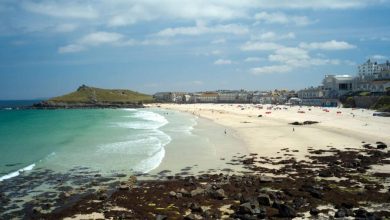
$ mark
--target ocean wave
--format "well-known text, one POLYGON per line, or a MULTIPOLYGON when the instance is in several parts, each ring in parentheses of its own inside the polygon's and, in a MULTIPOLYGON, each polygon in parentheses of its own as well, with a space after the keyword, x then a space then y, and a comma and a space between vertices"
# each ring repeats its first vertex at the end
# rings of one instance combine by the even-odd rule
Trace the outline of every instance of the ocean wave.
POLYGON ((162 161, 165 156, 165 149, 163 146, 159 151, 154 153, 154 155, 141 161, 133 170, 137 172, 140 172, 147 173, 155 169, 160 165, 162 161))
POLYGON ((28 171, 32 170, 35 166, 35 164, 32 164, 16 171, 0 177, 0 182, 4 180, 12 178, 17 176, 26 171, 28 171))
POLYGON ((132 111, 130 112, 138 111, 136 109, 128 108, 124 108, 121 110, 128 111, 132 111))
POLYGON ((122 122, 118 122, 114 124, 116 125, 123 128, 140 129, 157 129, 167 124, 168 124, 168 120, 163 116, 159 114, 153 112, 147 111, 136 111, 133 115, 125 116, 123 117, 127 117, 132 118, 139 121, 122 122))
POLYGON ((143 155, 152 156, 156 152, 161 150, 164 146, 170 142, 171 138, 167 135, 164 137, 154 136, 146 137, 139 139, 124 141, 111 143, 99 146, 98 147, 98 153, 111 154, 116 154, 121 153, 119 154, 139 155, 143 155))

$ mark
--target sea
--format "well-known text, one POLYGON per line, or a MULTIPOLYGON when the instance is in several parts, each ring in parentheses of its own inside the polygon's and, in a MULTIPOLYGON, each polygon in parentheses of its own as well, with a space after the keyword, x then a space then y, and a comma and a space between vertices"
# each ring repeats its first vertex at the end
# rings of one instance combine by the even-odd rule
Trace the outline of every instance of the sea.
POLYGON ((187 173, 191 168, 198 169, 211 166, 216 167, 225 163, 219 155, 225 155, 225 151, 233 153, 236 148, 240 143, 233 138, 227 138, 222 127, 190 114, 171 111, 157 108, 123 109, 74 109, 36 110, 19 108, 36 102, 34 101, 0 101, 0 195, 7 198, 6 203, 0 205, 0 218, 21 217, 26 211, 27 203, 37 198, 41 198, 48 203, 52 203, 53 208, 58 201, 59 194, 65 190, 74 190, 78 187, 89 189, 93 186, 112 183, 120 177, 127 178, 131 175, 144 175, 165 173, 175 169, 179 171, 184 167, 187 173), (47 194, 53 193, 52 197, 47 194))
MULTIPOLYGON (((5 107, 0 113, 0 181, 17 176, 21 172, 40 167, 58 171, 66 171, 78 166, 95 169, 102 173, 123 172, 133 171, 146 173, 158 167, 165 155, 165 146, 171 141, 171 137, 160 128, 169 123, 167 119, 158 110, 132 109, 98 109, 66 110, 10 110, 5 107)), ((194 121, 190 119, 186 121, 180 120, 182 131, 193 129, 194 121)))

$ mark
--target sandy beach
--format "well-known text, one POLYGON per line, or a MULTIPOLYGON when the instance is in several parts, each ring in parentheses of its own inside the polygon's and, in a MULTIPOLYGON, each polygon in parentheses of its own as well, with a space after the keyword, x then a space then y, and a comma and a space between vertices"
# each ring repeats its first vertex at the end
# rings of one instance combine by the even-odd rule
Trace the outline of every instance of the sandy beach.
POLYGON ((235 137, 242 140, 246 145, 250 153, 256 153, 262 156, 277 156, 284 147, 299 152, 293 152, 297 159, 303 159, 307 152, 307 147, 311 147, 314 149, 321 149, 331 146, 338 149, 352 148, 361 146, 363 142, 372 144, 378 141, 386 143, 390 143, 390 118, 373 116, 374 111, 362 109, 331 108, 288 106, 241 104, 155 104, 150 107, 157 107, 190 113, 210 120, 222 126, 226 129, 226 135, 235 137), (305 121, 317 121, 317 124, 307 125, 294 125, 288 124, 294 122, 303 122, 305 121))

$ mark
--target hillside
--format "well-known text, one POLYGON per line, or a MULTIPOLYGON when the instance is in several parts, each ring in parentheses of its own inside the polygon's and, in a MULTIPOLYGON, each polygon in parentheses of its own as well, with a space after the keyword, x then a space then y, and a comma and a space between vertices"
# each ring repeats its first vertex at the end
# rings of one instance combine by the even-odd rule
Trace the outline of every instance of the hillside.
POLYGON ((61 96, 52 98, 48 100, 35 105, 33 107, 42 108, 70 108, 107 107, 142 107, 142 103, 148 103, 153 102, 152 96, 136 92, 130 90, 108 89, 104 89, 86 86, 82 85, 74 92, 61 96))

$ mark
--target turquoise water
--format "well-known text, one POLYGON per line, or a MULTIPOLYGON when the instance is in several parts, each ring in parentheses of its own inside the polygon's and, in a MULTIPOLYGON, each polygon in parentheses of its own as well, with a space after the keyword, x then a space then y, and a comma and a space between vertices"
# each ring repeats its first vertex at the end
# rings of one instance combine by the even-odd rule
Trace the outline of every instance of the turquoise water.
POLYGON ((161 162, 165 154, 164 146, 171 141, 171 137, 159 129, 169 123, 164 116, 150 110, 118 109, 94 109, 84 110, 0 110, 0 180, 15 175, 18 170, 26 168, 28 170, 42 167, 57 171, 66 171, 78 166, 91 168, 102 172, 127 171, 147 172, 157 167, 161 162))

